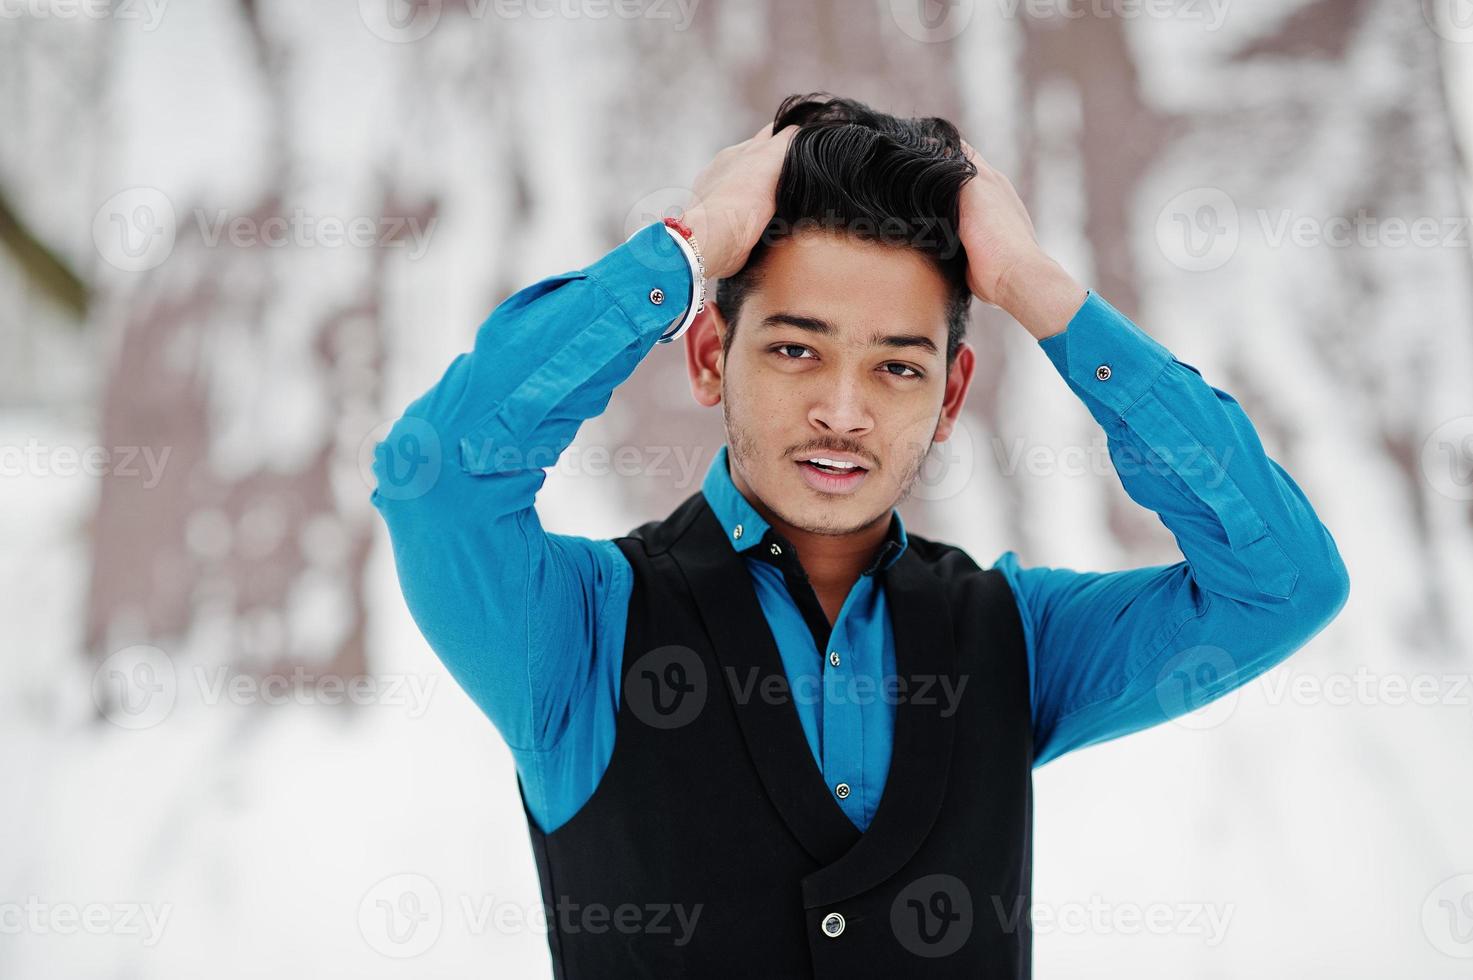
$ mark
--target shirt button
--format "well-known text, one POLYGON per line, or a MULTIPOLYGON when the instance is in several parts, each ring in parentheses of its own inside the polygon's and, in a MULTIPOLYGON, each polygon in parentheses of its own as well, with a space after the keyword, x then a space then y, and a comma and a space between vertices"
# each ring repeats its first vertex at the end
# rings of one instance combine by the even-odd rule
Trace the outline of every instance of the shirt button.
POLYGON ((733 539, 741 539, 743 532, 743 526, 740 524, 736 524, 732 531, 733 539))
POLYGON ((831 651, 829 655, 829 661, 832 666, 837 667, 841 665, 841 657, 838 651, 831 651))
POLYGON ((1111 367, 1107 364, 1100 364, 1096 370, 1096 378, 1101 381, 1107 381, 1111 376, 1111 367))
POLYGON ((779 544, 773 543, 770 548, 771 555, 778 556, 782 554, 782 550, 779 544))
POLYGON ((845 799, 850 795, 851 789, 849 785, 845 782, 840 782, 835 788, 836 795, 840 800, 845 799))
POLYGON ((828 914, 822 921, 821 926, 822 933, 829 938, 836 938, 844 931, 846 923, 844 917, 837 912, 828 914))
POLYGON ((656 305, 662 305, 666 296, 662 288, 656 287, 649 292, 649 298, 650 302, 656 305))

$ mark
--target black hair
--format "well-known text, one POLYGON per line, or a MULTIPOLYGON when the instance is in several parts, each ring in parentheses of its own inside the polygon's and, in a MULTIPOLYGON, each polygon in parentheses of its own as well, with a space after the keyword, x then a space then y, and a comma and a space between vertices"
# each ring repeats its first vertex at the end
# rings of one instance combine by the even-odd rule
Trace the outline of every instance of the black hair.
POLYGON ((806 228, 835 228, 864 240, 911 248, 929 257, 948 285, 946 363, 950 367, 966 330, 971 296, 966 279, 966 258, 959 239, 959 197, 962 186, 978 172, 966 158, 956 126, 942 118, 896 118, 854 100, 816 93, 786 97, 775 114, 773 133, 795 124, 799 126, 788 148, 776 189, 776 211, 742 269, 717 283, 716 300, 729 324, 722 347, 728 352, 742 306, 751 290, 760 284, 760 267, 770 245, 806 228))

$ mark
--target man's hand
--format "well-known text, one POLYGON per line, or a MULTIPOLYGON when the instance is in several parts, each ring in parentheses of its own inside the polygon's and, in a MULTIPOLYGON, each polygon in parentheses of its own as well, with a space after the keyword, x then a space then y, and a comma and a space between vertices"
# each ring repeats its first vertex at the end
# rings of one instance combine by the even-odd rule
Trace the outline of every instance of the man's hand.
POLYGON ((1033 223, 1008 177, 991 167, 965 140, 962 147, 978 170, 977 176, 965 184, 961 192, 959 233, 968 261, 968 286, 976 297, 1011 314, 1038 340, 1063 331, 1085 300, 1087 291, 1042 250, 1038 243, 1033 223))
POLYGON ((707 276, 712 279, 724 278, 740 270, 775 212, 776 187, 787 148, 799 127, 792 125, 773 135, 770 122, 749 139, 721 150, 696 178, 693 187, 694 200, 683 216, 701 248, 707 276))

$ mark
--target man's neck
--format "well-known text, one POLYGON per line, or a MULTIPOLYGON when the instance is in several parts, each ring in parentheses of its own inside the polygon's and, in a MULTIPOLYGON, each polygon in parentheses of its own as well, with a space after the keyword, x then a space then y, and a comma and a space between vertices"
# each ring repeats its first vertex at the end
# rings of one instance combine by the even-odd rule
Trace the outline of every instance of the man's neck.
POLYGON ((796 549, 798 559, 831 621, 837 618, 838 609, 861 574, 874 560, 876 553, 888 536, 892 517, 888 511, 869 525, 845 534, 822 534, 798 528, 780 518, 748 489, 738 474, 732 472, 731 476, 738 490, 768 523, 796 549))

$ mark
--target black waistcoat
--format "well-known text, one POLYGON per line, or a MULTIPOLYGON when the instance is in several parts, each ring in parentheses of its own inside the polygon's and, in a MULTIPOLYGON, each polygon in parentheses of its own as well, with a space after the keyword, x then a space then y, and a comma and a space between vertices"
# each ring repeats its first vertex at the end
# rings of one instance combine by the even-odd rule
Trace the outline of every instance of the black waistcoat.
POLYGON ((545 835, 527 812, 557 978, 576 980, 632 978, 1020 978, 1030 973, 1031 731, 1025 640, 1013 595, 1000 571, 980 569, 963 551, 912 535, 902 557, 881 574, 895 634, 897 682, 867 695, 896 699, 892 760, 878 810, 862 834, 841 811, 807 744, 777 648, 744 564, 700 492, 663 520, 645 524, 616 542, 634 569, 613 755, 593 795, 572 819, 545 835))

